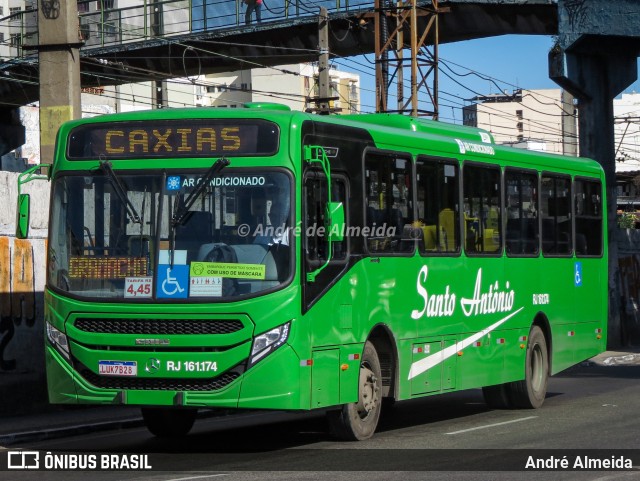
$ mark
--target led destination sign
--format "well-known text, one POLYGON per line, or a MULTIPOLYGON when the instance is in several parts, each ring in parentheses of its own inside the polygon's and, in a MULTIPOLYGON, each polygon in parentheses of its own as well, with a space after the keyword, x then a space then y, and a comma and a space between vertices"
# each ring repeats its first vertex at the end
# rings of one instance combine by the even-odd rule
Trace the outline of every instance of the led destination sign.
POLYGON ((69 136, 68 149, 68 158, 73 160, 108 159, 130 159, 174 157, 202 157, 244 155, 268 155, 277 152, 279 131, 276 125, 270 122, 260 120, 216 119, 190 120, 123 122, 85 125, 74 129, 69 136))
POLYGON ((148 271, 148 259, 143 257, 102 257, 74 256, 70 258, 69 267, 69 278, 100 279, 125 279, 129 277, 139 277, 146 276, 148 271))

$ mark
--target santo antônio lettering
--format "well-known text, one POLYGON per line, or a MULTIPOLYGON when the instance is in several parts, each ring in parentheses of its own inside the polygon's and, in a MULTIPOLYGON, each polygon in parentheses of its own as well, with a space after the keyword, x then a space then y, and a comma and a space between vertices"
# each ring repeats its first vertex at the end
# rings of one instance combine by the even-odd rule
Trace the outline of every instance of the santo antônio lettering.
POLYGON ((105 134, 105 150, 107 154, 163 154, 167 153, 200 154, 212 152, 231 152, 240 150, 242 146, 242 139, 240 133, 240 127, 236 126, 224 127, 205 127, 173 128, 169 127, 164 129, 148 128, 127 130, 118 128, 107 130, 105 134))

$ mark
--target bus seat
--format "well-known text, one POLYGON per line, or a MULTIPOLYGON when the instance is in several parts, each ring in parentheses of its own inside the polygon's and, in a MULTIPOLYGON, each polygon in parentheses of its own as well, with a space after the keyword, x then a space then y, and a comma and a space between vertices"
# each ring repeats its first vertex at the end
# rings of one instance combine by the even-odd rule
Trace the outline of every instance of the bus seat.
POLYGON ((487 229, 499 230, 499 209, 496 207, 489 207, 488 214, 485 225, 487 229))
POLYGON ((436 225, 427 225, 422 227, 423 235, 424 249, 433 251, 436 250, 436 225))
POLYGON ((451 252, 455 250, 455 218, 454 211, 449 208, 444 208, 439 214, 439 224, 441 229, 440 250, 451 252))

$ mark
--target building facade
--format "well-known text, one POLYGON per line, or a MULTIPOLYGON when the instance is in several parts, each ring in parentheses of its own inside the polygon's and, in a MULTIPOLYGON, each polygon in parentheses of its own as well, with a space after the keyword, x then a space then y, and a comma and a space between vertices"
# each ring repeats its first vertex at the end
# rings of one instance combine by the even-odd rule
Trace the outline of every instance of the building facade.
MULTIPOLYGON (((258 68, 227 73, 202 76, 198 79, 196 102, 198 106, 229 107, 239 107, 246 102, 275 102, 289 106, 292 110, 305 111, 315 108, 314 98, 318 95, 318 66, 313 64, 294 64, 268 68, 258 68)), ((360 75, 331 68, 329 72, 332 101, 330 105, 336 113, 355 113, 360 111, 360 75)))
POLYGON ((577 143, 575 132, 576 119, 574 104, 563 101, 561 89, 551 89, 529 90, 519 89, 510 94, 504 93, 475 97, 472 104, 463 108, 463 124, 483 128, 491 131, 497 143, 535 150, 557 153, 567 153, 567 141, 575 147, 577 143), (568 116, 573 125, 573 129, 566 127, 567 123, 562 120, 568 116))

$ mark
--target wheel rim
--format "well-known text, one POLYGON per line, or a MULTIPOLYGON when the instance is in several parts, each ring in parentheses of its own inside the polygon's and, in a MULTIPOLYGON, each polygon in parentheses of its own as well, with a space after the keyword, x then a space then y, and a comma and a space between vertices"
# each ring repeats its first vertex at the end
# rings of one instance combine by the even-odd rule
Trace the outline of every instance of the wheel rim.
POLYGON ((366 419, 377 407, 379 398, 378 393, 379 389, 377 385, 378 379, 368 364, 362 363, 360 370, 360 386, 359 399, 356 407, 358 415, 361 419, 366 419))
POLYGON ((540 344, 535 344, 532 349, 531 356, 531 385, 535 393, 539 393, 543 389, 544 385, 545 374, 544 363, 544 355, 541 348, 540 344))

